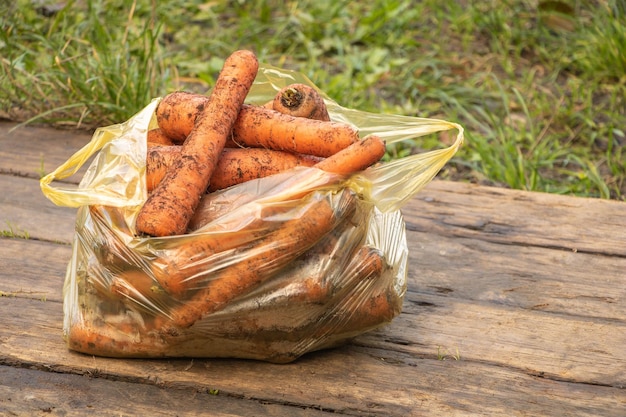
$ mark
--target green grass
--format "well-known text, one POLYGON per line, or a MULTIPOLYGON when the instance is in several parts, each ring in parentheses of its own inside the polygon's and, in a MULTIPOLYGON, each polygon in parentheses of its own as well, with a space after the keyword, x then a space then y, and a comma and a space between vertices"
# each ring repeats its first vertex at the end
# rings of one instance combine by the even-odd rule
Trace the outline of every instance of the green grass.
MULTIPOLYGON (((363 110, 444 119, 461 123, 466 129, 467 142, 439 177, 537 191, 626 200, 626 8, 623 0, 595 1, 530 1, 516 0, 472 2, 377 0, 366 2, 311 0, 284 2, 262 0, 211 2, 196 0, 153 1, 139 0, 68 1, 66 7, 49 16, 37 11, 31 1, 19 0, 10 6, 0 2, 0 107, 0 118, 85 128, 121 122, 146 105, 151 98, 181 88, 205 93, 211 88, 225 57, 237 48, 253 49, 262 62, 303 72, 339 104, 363 110)), ((450 139, 444 135, 411 141, 390 150, 389 159, 441 145, 450 139)))
POLYGON ((6 222, 7 229, 0 230, 0 237, 16 238, 25 239, 30 239, 30 234, 26 231, 19 228, 10 222, 6 222))

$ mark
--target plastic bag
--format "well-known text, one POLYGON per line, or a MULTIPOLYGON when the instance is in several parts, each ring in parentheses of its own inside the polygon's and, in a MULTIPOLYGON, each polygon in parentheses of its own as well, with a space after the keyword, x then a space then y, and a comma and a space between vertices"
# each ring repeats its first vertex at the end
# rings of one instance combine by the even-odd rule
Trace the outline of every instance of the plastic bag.
MULTIPOLYGON (((433 178, 463 142, 463 129, 457 124, 439 120, 369 113, 343 108, 324 95, 332 119, 356 125, 362 138, 375 132, 389 144, 440 131, 458 129, 456 140, 452 146, 384 163, 347 177, 302 167, 205 195, 187 234, 162 238, 136 236, 134 228, 135 217, 147 196, 145 180, 146 131, 157 126, 154 113, 160 99, 156 99, 125 123, 97 129, 89 143, 66 162, 41 180, 42 192, 55 204, 78 208, 72 254, 64 284, 64 337, 70 349, 94 355, 117 357, 235 357, 286 363, 308 352, 338 345, 389 322, 400 313, 406 288, 408 247, 400 208, 433 178), (51 186, 52 181, 72 176, 90 157, 94 158, 77 188, 51 186)), ((280 88, 297 81, 313 85, 309 79, 298 73, 263 65, 246 102, 262 104, 272 98, 280 88)))

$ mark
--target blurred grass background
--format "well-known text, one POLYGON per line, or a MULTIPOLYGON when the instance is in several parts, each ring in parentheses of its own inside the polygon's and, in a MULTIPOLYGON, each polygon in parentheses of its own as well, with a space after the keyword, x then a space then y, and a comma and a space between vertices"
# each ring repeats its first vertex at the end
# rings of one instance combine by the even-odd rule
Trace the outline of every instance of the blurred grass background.
MULTIPOLYGON (((155 97, 180 89, 202 92, 210 90, 226 56, 237 49, 252 49, 262 62, 302 72, 342 106, 377 112, 444 119, 462 124, 466 130, 466 143, 438 177, 527 190, 626 200, 626 0, 535 1, 513 0, 492 1, 374 0, 367 2, 328 0, 277 1, 123 0, 82 1, 0 0, 0 118, 21 122, 44 123, 66 128, 89 129, 126 120, 155 97)), ((387 159, 447 145, 453 138, 441 135, 405 142, 390 150, 387 159)))

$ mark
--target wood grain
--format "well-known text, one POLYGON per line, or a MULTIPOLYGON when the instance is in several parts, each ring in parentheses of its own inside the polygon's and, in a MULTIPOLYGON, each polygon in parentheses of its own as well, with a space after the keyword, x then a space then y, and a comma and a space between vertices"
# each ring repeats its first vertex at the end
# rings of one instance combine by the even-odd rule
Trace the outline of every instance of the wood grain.
POLYGON ((211 390, 199 391, 192 389, 182 389, 161 387, 155 384, 135 383, 96 377, 88 373, 80 375, 19 368, 0 365, 0 409, 6 416, 77 416, 94 415, 107 417, 132 416, 170 416, 174 415, 195 416, 205 416, 209 413, 216 417, 239 416, 298 417, 317 417, 330 416, 335 414, 309 408, 307 409, 283 405, 267 404, 251 399, 233 399, 211 390))
POLYGON ((403 211, 412 218, 406 227, 412 230, 433 232, 454 237, 476 237, 507 245, 535 246, 626 257, 626 203, 616 201, 563 196, 544 193, 532 193, 493 187, 488 187, 445 181, 432 181, 403 211))
MULTIPOLYGON (((0 173, 11 173, 34 178, 40 178, 42 173, 47 173, 51 172, 63 163, 72 155, 90 141, 92 136, 92 132, 54 129, 38 126, 20 126, 14 123, 6 122, 0 122, 0 173)), ((78 183, 84 172, 84 167, 68 181, 78 183)))

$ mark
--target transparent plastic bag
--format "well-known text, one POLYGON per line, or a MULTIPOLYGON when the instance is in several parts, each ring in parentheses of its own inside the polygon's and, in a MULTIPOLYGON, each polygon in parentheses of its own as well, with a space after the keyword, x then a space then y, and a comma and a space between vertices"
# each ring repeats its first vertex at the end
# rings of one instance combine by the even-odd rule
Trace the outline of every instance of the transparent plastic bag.
MULTIPOLYGON (((406 288, 408 250, 401 207, 426 185, 455 153, 463 140, 462 127, 446 121, 362 112, 341 107, 324 95, 332 119, 356 125, 362 137, 376 133, 389 144, 444 130, 456 129, 458 134, 452 146, 377 165, 348 177, 303 167, 204 195, 187 234, 160 238, 137 236, 134 226, 137 213, 147 197, 145 179, 146 131, 157 126, 154 113, 160 99, 156 99, 125 123, 97 129, 91 141, 55 171, 40 180, 43 193, 55 204, 78 208, 72 254, 64 284, 64 337, 70 349, 90 354, 115 357, 235 357, 287 363, 310 351, 333 347, 392 321, 400 312, 406 288), (78 187, 51 187, 52 181, 72 176, 89 158, 94 157, 78 187)), ((281 87, 297 82, 313 85, 309 79, 298 73, 263 65, 246 102, 262 104, 272 98, 281 87)))

